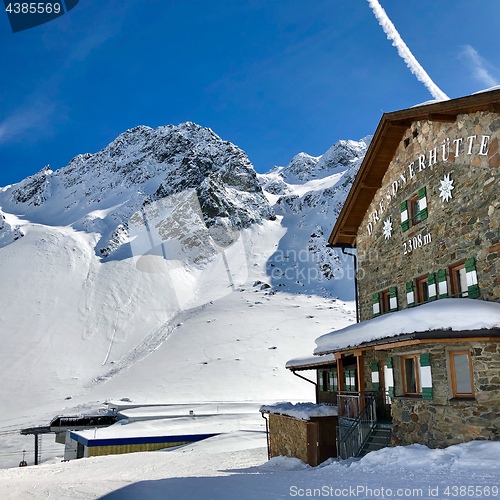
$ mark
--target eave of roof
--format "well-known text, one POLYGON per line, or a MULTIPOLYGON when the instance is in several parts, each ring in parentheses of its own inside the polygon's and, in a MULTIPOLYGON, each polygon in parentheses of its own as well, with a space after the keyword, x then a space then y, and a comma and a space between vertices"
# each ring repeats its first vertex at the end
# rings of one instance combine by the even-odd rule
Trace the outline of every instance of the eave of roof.
POLYGON ((384 350, 394 348, 395 344, 412 343, 435 343, 449 341, 456 341, 458 342, 472 340, 487 340, 500 339, 500 328, 493 328, 490 329, 454 331, 450 330, 439 330, 416 332, 398 335, 368 342, 364 342, 348 347, 329 350, 323 354, 345 353, 383 346, 384 350))
POLYGON ((314 369, 324 367, 328 367, 336 364, 335 358, 329 354, 324 355, 319 355, 306 357, 296 358, 290 360, 285 364, 286 369, 293 371, 298 371, 314 369))
POLYGON ((482 111, 488 111, 500 113, 500 89, 485 92, 451 100, 424 105, 383 114, 370 145, 342 209, 338 217, 329 239, 329 246, 344 248, 356 248, 356 237, 363 219, 377 190, 381 187, 383 178, 399 144, 403 138, 405 133, 412 123, 419 120, 454 122, 458 115, 482 111))

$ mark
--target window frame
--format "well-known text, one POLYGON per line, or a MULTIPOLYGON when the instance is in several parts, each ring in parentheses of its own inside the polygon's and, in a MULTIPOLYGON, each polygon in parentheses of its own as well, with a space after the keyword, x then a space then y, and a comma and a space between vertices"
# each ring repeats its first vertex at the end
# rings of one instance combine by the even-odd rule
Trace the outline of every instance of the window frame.
POLYGON ((410 228, 422 222, 422 219, 420 211, 419 195, 417 191, 417 193, 410 197, 408 201, 409 211, 410 228))
POLYGON ((385 314, 390 312, 390 290, 389 288, 379 292, 380 314, 385 314))
POLYGON ((405 355, 401 356, 401 366, 402 376, 403 396, 409 396, 413 397, 422 395, 422 392, 420 378, 420 354, 412 354, 410 355, 405 355), (406 376, 406 360, 413 359, 413 371, 415 378, 415 388, 416 392, 411 392, 408 390, 406 376))
POLYGON ((417 305, 429 302, 428 283, 429 275, 427 274, 422 276, 415 278, 415 305, 417 305))
POLYGON ((466 273, 465 263, 465 259, 449 266, 448 271, 449 276, 450 280, 450 297, 456 297, 465 298, 469 295, 467 286, 465 290, 461 290, 462 281, 459 276, 457 280, 458 273, 462 270, 466 273))
POLYGON ((472 358, 470 350, 452 350, 448 352, 448 356, 450 369, 450 377, 452 394, 454 399, 470 399, 475 397, 474 384, 473 368, 472 363, 472 358), (453 357, 456 355, 467 355, 468 360, 469 372, 469 378, 471 390, 471 393, 459 393, 457 389, 455 364, 453 357))
POLYGON ((327 371, 328 375, 328 391, 326 392, 338 392, 338 370, 336 369, 331 369, 327 371), (332 382, 331 384, 330 382, 330 378, 332 382))
POLYGON ((329 371, 324 369, 320 369, 319 371, 318 369, 318 388, 320 392, 328 392, 329 384, 329 371))

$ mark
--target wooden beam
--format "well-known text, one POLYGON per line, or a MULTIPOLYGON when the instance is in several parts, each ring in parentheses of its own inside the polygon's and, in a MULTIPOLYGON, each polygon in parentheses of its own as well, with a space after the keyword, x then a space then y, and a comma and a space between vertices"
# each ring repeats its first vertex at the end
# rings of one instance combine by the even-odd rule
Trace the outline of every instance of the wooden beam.
POLYGON ((433 113, 429 113, 427 119, 430 121, 439 122, 454 123, 456 120, 456 115, 451 114, 433 113))
POLYGON ((384 344, 366 348, 365 350, 373 349, 377 351, 382 350, 387 350, 395 348, 423 344, 455 343, 469 342, 484 341, 494 341, 498 342, 498 337, 466 337, 462 338, 458 337, 456 338, 428 339, 417 339, 397 342, 384 344))
MULTIPOLYGON (((344 391, 345 387, 344 382, 344 374, 343 361, 341 355, 337 358, 337 367, 338 387, 338 391, 340 392, 344 391)), ((335 353, 335 358, 337 354, 338 353, 335 353)))
POLYGON ((380 188, 380 184, 379 186, 367 184, 365 182, 361 182, 360 184, 360 188, 366 190, 370 190, 375 191, 379 189, 380 188))
POLYGON ((356 356, 357 369, 358 387, 358 392, 362 395, 363 395, 365 391, 364 382, 364 357, 362 352, 359 353, 361 354, 357 355, 356 356))

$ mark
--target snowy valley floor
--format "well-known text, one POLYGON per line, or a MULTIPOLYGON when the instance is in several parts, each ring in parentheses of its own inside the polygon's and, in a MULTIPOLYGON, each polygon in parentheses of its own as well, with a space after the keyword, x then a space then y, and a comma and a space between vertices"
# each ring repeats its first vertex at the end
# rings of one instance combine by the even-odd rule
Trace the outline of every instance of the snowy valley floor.
POLYGON ((265 432, 239 431, 168 451, 91 458, 25 468, 0 470, 0 497, 6 500, 55 498, 60 499, 173 499, 177 500, 208 499, 212 500, 303 498, 419 498, 431 499, 499 497, 500 477, 500 443, 478 441, 434 451, 419 445, 390 448, 371 453, 359 461, 331 462, 316 468, 312 468, 295 459, 280 457, 267 461, 265 432))

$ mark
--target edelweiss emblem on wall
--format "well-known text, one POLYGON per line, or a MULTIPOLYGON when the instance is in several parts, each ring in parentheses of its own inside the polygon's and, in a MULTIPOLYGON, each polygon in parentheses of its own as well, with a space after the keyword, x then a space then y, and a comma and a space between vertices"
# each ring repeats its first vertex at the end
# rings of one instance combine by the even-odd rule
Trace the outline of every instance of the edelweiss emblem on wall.
POLYGON ((383 234, 385 238, 385 239, 389 239, 391 237, 392 233, 392 222, 390 218, 389 218, 385 220, 383 226, 383 234))
POLYGON ((452 197, 452 191, 454 188, 453 183, 454 181, 450 179, 450 174, 445 174, 444 179, 440 181, 440 188, 439 186, 440 195, 439 195, 443 202, 445 201, 448 202, 452 197))

